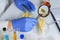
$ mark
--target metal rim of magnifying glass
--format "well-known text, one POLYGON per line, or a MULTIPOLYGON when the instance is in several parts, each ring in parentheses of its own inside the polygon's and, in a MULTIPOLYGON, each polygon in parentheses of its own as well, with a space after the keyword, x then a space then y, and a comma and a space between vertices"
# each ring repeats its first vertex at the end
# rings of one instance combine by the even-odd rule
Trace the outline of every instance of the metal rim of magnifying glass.
MULTIPOLYGON (((47 6, 48 7, 48 13, 45 16, 43 16, 39 14, 39 9, 40 9, 40 7, 44 6, 44 5, 42 5, 38 8, 38 14, 40 17, 47 17, 49 15, 49 11, 50 11, 49 7, 47 6)), ((46 5, 45 6, 46 6, 46 5)))

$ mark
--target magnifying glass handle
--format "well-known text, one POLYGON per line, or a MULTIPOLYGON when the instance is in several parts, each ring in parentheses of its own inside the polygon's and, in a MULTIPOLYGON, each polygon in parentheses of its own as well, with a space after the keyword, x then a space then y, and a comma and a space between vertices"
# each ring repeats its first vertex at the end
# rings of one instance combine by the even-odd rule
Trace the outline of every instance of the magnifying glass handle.
MULTIPOLYGON (((51 13, 51 9, 50 11, 51 15, 54 21, 56 21, 56 20, 52 12, 51 13)), ((59 26, 57 22, 55 22, 56 25, 60 33, 60 29, 59 26)))

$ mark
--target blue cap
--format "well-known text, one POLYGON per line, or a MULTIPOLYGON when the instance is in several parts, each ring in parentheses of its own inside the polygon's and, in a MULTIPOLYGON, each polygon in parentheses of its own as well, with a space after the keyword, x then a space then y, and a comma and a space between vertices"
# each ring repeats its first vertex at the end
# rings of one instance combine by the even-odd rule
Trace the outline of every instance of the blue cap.
POLYGON ((21 34, 20 37, 22 39, 24 39, 24 34, 21 34))

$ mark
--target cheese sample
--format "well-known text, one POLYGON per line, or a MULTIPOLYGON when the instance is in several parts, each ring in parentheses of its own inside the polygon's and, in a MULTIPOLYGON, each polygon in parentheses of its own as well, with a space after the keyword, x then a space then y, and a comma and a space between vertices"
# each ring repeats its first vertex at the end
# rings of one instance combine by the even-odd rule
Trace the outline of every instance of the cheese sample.
POLYGON ((45 23, 45 20, 43 19, 38 19, 39 23, 39 27, 41 32, 43 32, 45 23))

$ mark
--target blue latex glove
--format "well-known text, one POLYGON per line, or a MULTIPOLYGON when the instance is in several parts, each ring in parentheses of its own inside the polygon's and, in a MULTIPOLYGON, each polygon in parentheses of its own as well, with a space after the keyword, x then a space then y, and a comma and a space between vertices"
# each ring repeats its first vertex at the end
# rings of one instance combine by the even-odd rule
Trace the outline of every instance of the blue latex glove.
POLYGON ((16 31, 27 32, 31 31, 34 27, 35 26, 36 26, 38 22, 37 19, 33 18, 29 18, 23 17, 25 18, 16 19, 18 20, 13 20, 12 23, 14 31, 16 31))
POLYGON ((26 11, 26 8, 29 12, 34 11, 35 11, 35 7, 30 1, 26 0, 14 0, 15 5, 21 10, 24 12, 26 11))

